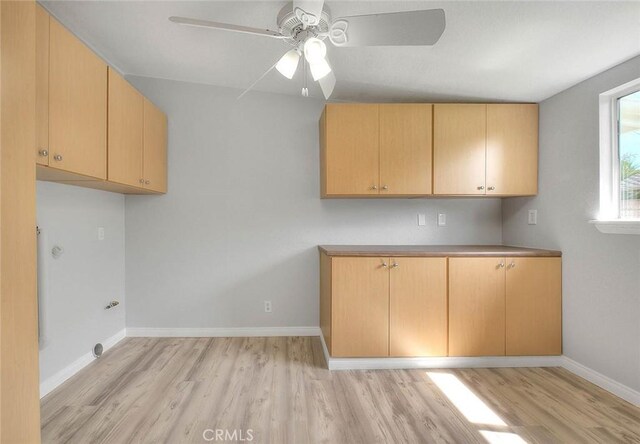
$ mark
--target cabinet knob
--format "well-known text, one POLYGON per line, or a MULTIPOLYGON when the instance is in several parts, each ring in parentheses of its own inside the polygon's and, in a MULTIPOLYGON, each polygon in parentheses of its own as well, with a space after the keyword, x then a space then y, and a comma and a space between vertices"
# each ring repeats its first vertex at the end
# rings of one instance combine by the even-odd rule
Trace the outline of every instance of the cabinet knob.
POLYGON ((503 262, 501 262, 498 267, 499 268, 503 268, 505 267, 505 263, 503 262))
POLYGON ((384 268, 388 267, 388 264, 386 262, 382 262, 381 266, 384 268))
POLYGON ((485 187, 483 186, 478 186, 477 189, 480 190, 484 190, 485 187))
POLYGON ((150 180, 145 180, 145 184, 148 184, 146 185, 150 184, 150 180))
POLYGON ((495 187, 493 186, 491 186, 487 188, 489 189, 487 190, 491 191, 495 190, 495 187))
POLYGON ((61 156, 63 155, 58 154, 54 155, 54 160, 57 161, 62 161, 63 157, 61 156))
POLYGON ((515 268, 516 265, 514 261, 512 261, 509 266, 509 268, 515 268))
POLYGON ((45 157, 49 155, 49 153, 47 149, 40 149, 39 152, 38 152, 41 157, 45 157))
POLYGON ((388 190, 388 187, 389 186, 385 185, 381 188, 384 190, 388 190))
POLYGON ((139 183, 142 184, 144 184, 144 180, 142 177, 140 180, 139 178, 139 183))
POLYGON ((377 185, 373 185, 370 189, 372 190, 376 190, 378 189, 377 185))
POLYGON ((393 268, 395 268, 399 267, 399 264, 394 262, 392 265, 393 268))

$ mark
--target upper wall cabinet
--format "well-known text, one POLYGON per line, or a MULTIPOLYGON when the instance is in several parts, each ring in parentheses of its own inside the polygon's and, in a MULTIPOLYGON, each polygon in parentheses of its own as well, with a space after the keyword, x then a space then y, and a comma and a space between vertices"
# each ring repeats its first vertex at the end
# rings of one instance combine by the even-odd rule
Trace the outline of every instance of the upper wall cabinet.
POLYGON ((145 97, 144 102, 144 122, 143 126, 144 136, 144 161, 143 166, 144 187, 149 190, 162 193, 167 193, 167 119, 165 114, 145 97))
POLYGON ((435 104, 434 109, 434 193, 449 195, 485 195, 486 123, 486 104, 435 104))
POLYGON ((533 195, 537 194, 538 150, 538 106, 534 104, 435 104, 434 109, 434 195, 489 195, 502 196, 533 195))
POLYGON ((107 65, 52 17, 49 22, 49 111, 49 166, 54 168, 87 176, 91 178, 106 179, 107 175, 107 65))
POLYGON ((401 196, 424 195, 431 193, 432 123, 432 104, 328 104, 321 118, 320 127, 322 178, 322 197, 401 196))
POLYGON ((381 104, 379 109, 380 159, 380 193, 392 195, 423 195, 431 193, 432 146, 432 104, 381 104))
POLYGON ((327 104, 320 122, 321 167, 321 197, 403 197, 435 195, 470 196, 503 196, 532 195, 537 194, 538 106, 533 104, 327 104))
POLYGON ((144 182, 143 175, 143 133, 144 97, 117 73, 109 67, 108 83, 108 180, 120 184, 134 186, 142 186, 144 182))
POLYGON ((505 195, 537 195, 538 179, 538 104, 488 104, 487 109, 487 161, 486 172, 487 194, 505 195))
POLYGON ((80 41, 47 13, 41 6, 37 6, 36 25, 36 52, 37 70, 36 93, 36 119, 37 137, 36 154, 38 179, 58 182, 128 194, 148 194, 167 193, 167 119, 165 114, 156 107, 114 70, 110 68, 80 41))
POLYGON ((338 105, 328 104, 322 116, 320 124, 320 135, 322 154, 322 196, 340 196, 377 195, 379 188, 379 105, 363 104, 352 104, 338 105))

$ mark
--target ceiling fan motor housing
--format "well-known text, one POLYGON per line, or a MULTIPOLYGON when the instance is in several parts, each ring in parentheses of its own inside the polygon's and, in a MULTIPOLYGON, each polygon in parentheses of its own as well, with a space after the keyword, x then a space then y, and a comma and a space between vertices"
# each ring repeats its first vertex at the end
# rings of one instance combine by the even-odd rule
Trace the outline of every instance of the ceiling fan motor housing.
POLYGON ((324 7, 318 24, 306 26, 293 10, 293 6, 291 2, 282 8, 279 13, 277 19, 277 24, 280 33, 286 36, 285 40, 293 46, 297 46, 309 37, 316 37, 323 40, 325 39, 329 30, 330 22, 330 14, 327 6, 324 7))

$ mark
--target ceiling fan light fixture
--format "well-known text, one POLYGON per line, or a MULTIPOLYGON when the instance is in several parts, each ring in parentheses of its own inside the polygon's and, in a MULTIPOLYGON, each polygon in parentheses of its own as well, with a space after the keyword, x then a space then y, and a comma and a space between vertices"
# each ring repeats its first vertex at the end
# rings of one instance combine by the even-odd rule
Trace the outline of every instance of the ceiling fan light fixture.
POLYGON ((285 77, 289 79, 292 79, 297 69, 300 57, 300 55, 297 49, 291 49, 283 55, 276 65, 276 69, 285 77))
POLYGON ((323 78, 327 75, 332 71, 326 59, 323 58, 318 61, 313 63, 309 63, 310 70, 314 81, 317 81, 323 78))
POLYGON ((326 53, 326 47, 325 43, 321 40, 315 37, 309 37, 304 44, 304 52, 305 58, 310 65, 319 63, 325 59, 326 53))

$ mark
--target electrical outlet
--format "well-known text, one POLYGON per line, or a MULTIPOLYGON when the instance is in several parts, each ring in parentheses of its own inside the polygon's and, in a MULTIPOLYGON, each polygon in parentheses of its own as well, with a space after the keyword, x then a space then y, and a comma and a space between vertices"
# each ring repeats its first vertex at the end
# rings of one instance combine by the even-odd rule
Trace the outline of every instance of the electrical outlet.
POLYGON ((424 214, 418 214, 418 225, 421 226, 425 226, 426 224, 426 215, 424 214))
POLYGON ((438 216, 438 226, 446 226, 446 214, 444 213, 439 213, 438 216))
POLYGON ((271 313, 272 311, 272 302, 270 301, 264 301, 264 311, 267 313, 271 313))
POLYGON ((536 225, 537 223, 537 210, 529 210, 528 213, 528 224, 531 225, 536 225))
POLYGON ((98 240, 104 240, 105 238, 105 231, 104 227, 98 227, 98 240))

